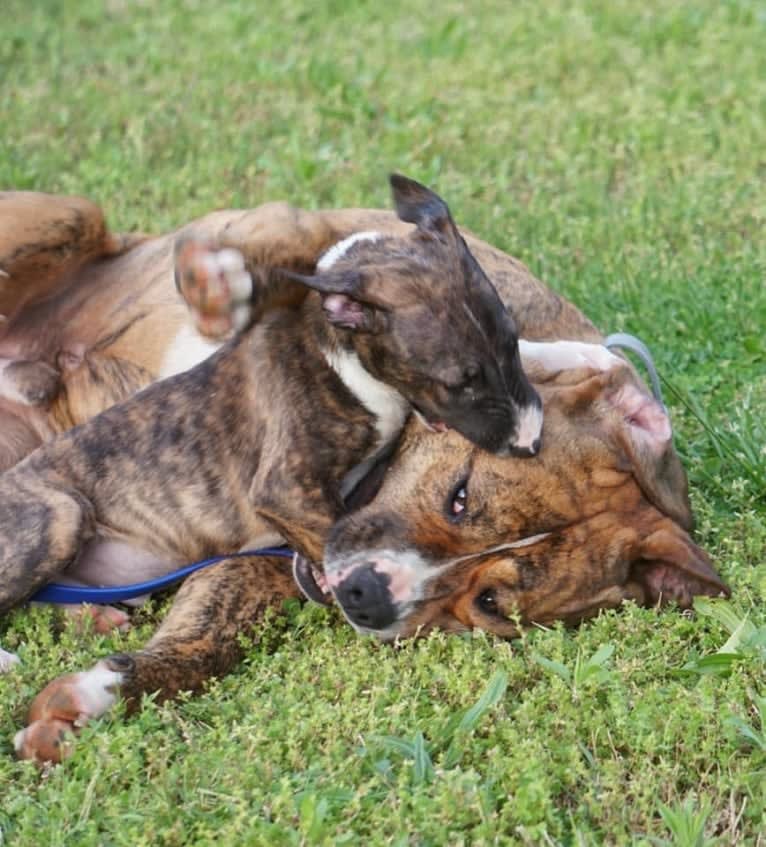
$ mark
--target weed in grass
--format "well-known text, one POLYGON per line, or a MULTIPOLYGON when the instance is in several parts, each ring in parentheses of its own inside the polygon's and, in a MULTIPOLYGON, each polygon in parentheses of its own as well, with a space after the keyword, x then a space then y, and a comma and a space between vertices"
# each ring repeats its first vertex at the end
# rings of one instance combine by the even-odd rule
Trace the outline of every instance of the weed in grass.
MULTIPOLYGON (((403 758, 412 762, 412 779, 414 784, 432 782, 436 772, 432 756, 441 753, 439 764, 440 771, 451 769, 458 765, 469 736, 476 728, 483 716, 503 698, 508 685, 508 674, 498 670, 493 676, 478 701, 470 708, 456 712, 431 733, 431 743, 427 743, 422 731, 418 730, 411 741, 391 736, 370 735, 360 753, 365 756, 375 755, 372 751, 376 745, 403 758)), ((391 772, 391 763, 386 759, 373 760, 373 769, 386 777, 391 772)))
POLYGON ((693 798, 689 797, 682 805, 673 808, 663 805, 659 807, 661 817, 673 837, 671 841, 661 838, 652 838, 652 842, 658 845, 667 845, 667 847, 711 847, 718 842, 705 836, 705 829, 711 810, 709 803, 704 803, 698 808, 693 798))
POLYGON ((734 729, 742 742, 763 754, 766 755, 766 697, 750 692, 750 697, 753 703, 753 708, 759 727, 738 716, 733 714, 727 719, 727 724, 734 729))
POLYGON ((615 649, 614 644, 603 644, 590 658, 584 658, 579 649, 572 668, 560 662, 548 659, 537 653, 533 652, 530 657, 545 669, 559 677, 566 683, 570 685, 573 699, 577 700, 580 692, 587 684, 600 685, 608 681, 611 677, 611 673, 606 666, 615 649))

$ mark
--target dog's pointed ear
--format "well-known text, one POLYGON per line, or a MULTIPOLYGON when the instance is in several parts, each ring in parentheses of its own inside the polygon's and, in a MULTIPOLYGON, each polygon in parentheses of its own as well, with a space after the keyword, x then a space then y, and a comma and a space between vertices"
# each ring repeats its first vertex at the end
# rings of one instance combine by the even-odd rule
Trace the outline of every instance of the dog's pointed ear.
POLYGON ((335 272, 331 270, 313 275, 304 275, 288 271, 283 272, 287 278, 321 294, 323 310, 329 322, 343 328, 358 330, 368 329, 371 324, 371 314, 372 304, 366 304, 363 298, 364 276, 360 271, 348 270, 335 272))
POLYGON ((694 596, 729 596, 730 591, 715 570, 708 556, 680 526, 664 517, 651 532, 638 543, 637 556, 632 565, 631 577, 643 586, 647 604, 674 602, 683 608, 690 608, 694 596))
POLYGON ((390 183, 397 216, 403 221, 415 224, 421 231, 441 236, 448 235, 454 237, 458 235, 457 230, 446 204, 437 194, 421 184, 402 175, 394 173, 390 177, 390 183))

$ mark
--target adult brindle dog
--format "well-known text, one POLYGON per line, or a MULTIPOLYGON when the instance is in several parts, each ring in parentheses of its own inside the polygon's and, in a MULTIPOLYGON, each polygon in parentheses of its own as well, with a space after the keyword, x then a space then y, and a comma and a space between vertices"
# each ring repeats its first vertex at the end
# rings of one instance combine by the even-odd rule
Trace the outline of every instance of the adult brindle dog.
MULTIPOLYGON (((716 593, 724 588, 706 558, 685 533, 690 523, 685 477, 656 410, 619 389, 617 376, 645 396, 632 370, 597 347, 556 345, 525 363, 543 392, 548 417, 545 448, 533 459, 490 458, 454 433, 432 433, 413 420, 377 499, 368 507, 390 517, 399 495, 398 523, 344 521, 331 533, 331 574, 344 573, 361 549, 367 557, 391 532, 398 549, 416 550, 423 560, 408 570, 394 600, 397 633, 406 634, 440 624, 452 629, 478 625, 507 636, 513 632, 505 613, 516 599, 524 620, 576 619, 631 596, 652 601, 651 585, 683 601, 692 593, 716 593), (632 430, 653 421, 650 448, 632 430), (434 564, 439 584, 412 578, 434 564), (656 531, 643 539, 650 508, 656 531), (350 528, 370 526, 367 540, 350 528), (496 550, 522 541, 523 549, 496 550), (641 597, 634 586, 648 586, 641 597)), ((8 465, 52 433, 78 422, 152 381, 194 363, 212 350, 190 331, 172 291, 173 245, 189 236, 242 251, 249 265, 290 267, 306 274, 329 247, 362 230, 404 236, 411 229, 387 213, 360 210, 305 212, 274 203, 249 212, 216 212, 176 233, 157 239, 117 239, 106 232, 99 211, 85 201, 22 195, 3 234, 4 307, 9 317, 0 340, 0 353, 7 361, 2 384, 3 433, 15 433, 3 444, 8 465)), ((162 697, 201 686, 211 674, 224 672, 237 660, 237 632, 255 624, 266 608, 297 592, 283 561, 269 559, 229 560, 184 582, 167 618, 143 651, 109 657, 87 672, 57 679, 38 696, 30 712, 30 727, 16 739, 20 755, 44 760, 62 757, 61 733, 104 711, 121 695, 134 705, 144 692, 159 691, 162 697)), ((521 333, 528 339, 578 339, 597 344, 601 336, 576 309, 542 286, 520 263, 467 235, 471 250, 516 313, 521 333)))

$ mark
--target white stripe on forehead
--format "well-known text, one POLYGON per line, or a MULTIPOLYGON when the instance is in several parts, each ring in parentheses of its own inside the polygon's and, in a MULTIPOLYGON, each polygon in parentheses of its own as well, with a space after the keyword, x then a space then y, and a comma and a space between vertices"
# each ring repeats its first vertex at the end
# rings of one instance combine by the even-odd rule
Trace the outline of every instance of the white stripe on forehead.
POLYGON ((329 270, 334 264, 346 254, 353 245, 361 241, 377 241, 383 237, 381 233, 373 231, 363 231, 351 235, 329 248, 320 258, 317 263, 317 270, 321 272, 329 270))

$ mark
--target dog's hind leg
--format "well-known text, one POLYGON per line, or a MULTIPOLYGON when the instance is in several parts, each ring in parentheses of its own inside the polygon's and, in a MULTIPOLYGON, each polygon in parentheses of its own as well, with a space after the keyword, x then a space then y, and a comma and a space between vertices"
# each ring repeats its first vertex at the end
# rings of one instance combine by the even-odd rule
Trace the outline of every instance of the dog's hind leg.
MULTIPOLYGON (((75 492, 67 492, 62 487, 47 486, 37 475, 28 481, 13 468, 3 475, 0 481, 0 615, 19 605, 75 559, 81 544, 93 534, 94 526, 92 511, 88 503, 75 492)), ((0 649, 0 673, 7 671, 19 660, 16 656, 0 649)))
POLYGON ((99 255, 115 255, 130 245, 121 238, 113 236, 108 232, 102 210, 94 202, 82 197, 72 197, 32 192, 0 192, 0 315, 8 318, 26 303, 38 301, 48 295, 86 261, 99 255))
POLYGON ((30 459, 7 471, 0 479, 0 616, 28 598, 75 559, 82 545, 94 535, 95 525, 92 508, 86 499, 74 490, 68 489, 58 480, 36 471, 30 475, 28 466, 30 459))
POLYGON ((300 596, 284 559, 244 558, 227 560, 191 576, 181 587, 168 616, 144 649, 130 654, 119 654, 106 658, 87 671, 60 677, 54 680, 35 698, 30 709, 27 728, 17 734, 15 744, 18 756, 40 762, 61 760, 69 751, 67 732, 74 732, 88 720, 102 715, 122 696, 132 710, 138 706, 142 695, 157 692, 160 700, 171 698, 183 690, 199 690, 210 677, 227 672, 242 654, 236 635, 255 626, 269 607, 278 607, 285 598, 300 596))

